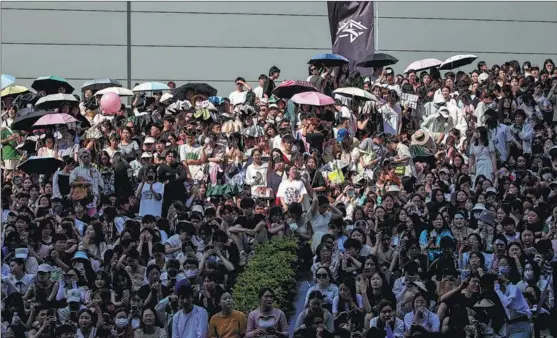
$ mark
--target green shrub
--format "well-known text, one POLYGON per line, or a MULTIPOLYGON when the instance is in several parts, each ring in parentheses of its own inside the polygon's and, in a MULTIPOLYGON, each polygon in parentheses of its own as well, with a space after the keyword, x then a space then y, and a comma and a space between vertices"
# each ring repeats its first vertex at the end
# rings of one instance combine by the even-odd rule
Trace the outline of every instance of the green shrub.
POLYGON ((259 307, 258 291, 263 287, 268 287, 274 290, 276 295, 275 300, 275 306, 287 313, 292 310, 292 302, 296 293, 296 278, 297 246, 295 239, 288 237, 283 237, 274 239, 257 247, 253 258, 247 265, 245 269, 238 277, 233 288, 233 293, 235 301, 235 309, 243 312, 247 314, 251 311, 259 307))

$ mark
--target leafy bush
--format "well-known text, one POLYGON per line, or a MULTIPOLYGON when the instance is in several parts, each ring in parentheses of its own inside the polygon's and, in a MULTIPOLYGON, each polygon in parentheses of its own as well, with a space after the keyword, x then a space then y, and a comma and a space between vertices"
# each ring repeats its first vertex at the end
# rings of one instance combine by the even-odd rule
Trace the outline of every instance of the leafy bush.
POLYGON ((258 297, 259 290, 263 287, 268 287, 275 291, 275 306, 287 313, 292 310, 292 302, 296 293, 296 280, 297 244, 294 238, 288 237, 283 237, 274 239, 257 247, 253 258, 247 265, 244 271, 240 273, 233 288, 233 292, 235 301, 235 309, 243 312, 247 314, 251 311, 259 307, 260 303, 258 297))

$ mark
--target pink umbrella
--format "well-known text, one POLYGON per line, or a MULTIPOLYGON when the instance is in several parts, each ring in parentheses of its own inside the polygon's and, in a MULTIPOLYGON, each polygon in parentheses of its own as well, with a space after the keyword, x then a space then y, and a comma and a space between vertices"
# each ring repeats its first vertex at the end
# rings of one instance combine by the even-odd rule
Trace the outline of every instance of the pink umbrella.
POLYGON ((409 65, 405 69, 404 73, 406 73, 410 70, 418 71, 432 68, 437 67, 443 63, 442 61, 437 59, 432 58, 428 58, 426 59, 420 60, 413 62, 409 65))
POLYGON ((295 95, 291 98, 293 102, 298 104, 302 104, 314 106, 325 106, 335 104, 335 100, 331 97, 326 95, 319 92, 303 92, 295 95))
POLYGON ((67 124, 79 121, 70 115, 63 113, 56 113, 54 114, 50 114, 42 116, 33 126, 43 126, 56 125, 67 124))

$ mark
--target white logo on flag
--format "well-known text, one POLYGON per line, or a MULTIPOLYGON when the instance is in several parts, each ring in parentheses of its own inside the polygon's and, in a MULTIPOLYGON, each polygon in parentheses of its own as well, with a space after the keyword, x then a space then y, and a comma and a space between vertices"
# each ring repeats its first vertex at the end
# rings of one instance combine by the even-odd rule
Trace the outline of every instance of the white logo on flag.
POLYGON ((348 37, 350 37, 350 43, 352 43, 368 29, 368 28, 363 25, 359 22, 350 19, 350 20, 343 22, 340 26, 337 32, 337 39, 348 37))

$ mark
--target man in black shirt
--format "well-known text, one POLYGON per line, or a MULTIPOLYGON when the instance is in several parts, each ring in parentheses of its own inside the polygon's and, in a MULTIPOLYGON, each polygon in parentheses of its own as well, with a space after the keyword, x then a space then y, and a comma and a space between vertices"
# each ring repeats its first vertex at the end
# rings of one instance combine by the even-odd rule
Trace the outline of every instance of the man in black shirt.
POLYGON ((240 207, 243 211, 243 215, 237 218, 234 223, 236 223, 229 230, 230 235, 237 247, 240 254, 240 260, 239 265, 244 266, 247 261, 247 251, 249 251, 248 244, 249 242, 254 241, 257 243, 261 243, 266 240, 267 236, 265 225, 265 216, 260 214, 255 214, 254 211, 255 201, 251 198, 243 198, 240 203, 240 207))
POLYGON ((263 87, 263 97, 267 99, 267 100, 271 97, 272 93, 276 86, 274 82, 280 75, 280 70, 277 66, 272 66, 269 71, 269 76, 266 80, 263 87))

